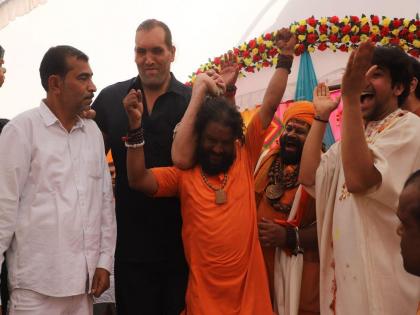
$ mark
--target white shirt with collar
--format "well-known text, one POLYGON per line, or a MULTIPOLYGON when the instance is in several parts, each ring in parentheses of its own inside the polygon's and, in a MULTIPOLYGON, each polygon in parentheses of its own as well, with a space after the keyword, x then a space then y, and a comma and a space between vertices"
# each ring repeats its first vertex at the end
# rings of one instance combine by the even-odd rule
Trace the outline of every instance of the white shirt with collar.
POLYGON ((82 294, 90 290, 95 269, 101 267, 110 271, 114 257, 116 237, 116 226, 112 185, 101 132, 93 120, 80 119, 69 133, 43 101, 40 107, 24 112, 9 122, 0 136, 0 266, 3 260, 3 254, 7 249, 7 262, 11 289, 19 288, 32 290, 48 296, 61 297, 82 294))

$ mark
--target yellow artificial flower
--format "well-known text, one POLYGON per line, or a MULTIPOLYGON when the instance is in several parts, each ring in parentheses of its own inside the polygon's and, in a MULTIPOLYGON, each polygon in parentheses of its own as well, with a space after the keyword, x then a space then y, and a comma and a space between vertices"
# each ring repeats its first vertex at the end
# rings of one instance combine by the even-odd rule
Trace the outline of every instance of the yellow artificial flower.
POLYGON ((262 44, 264 41, 263 37, 261 36, 260 35, 257 39, 257 41, 256 41, 258 45, 262 44))
POLYGON ((389 42, 389 37, 383 37, 380 42, 382 45, 387 45, 389 42))
POLYGON ((366 17, 362 17, 360 20, 362 26, 369 22, 368 18, 366 17))
POLYGON ((246 58, 244 59, 244 63, 247 67, 248 66, 252 64, 252 59, 250 58, 246 58))
POLYGON ((382 21, 382 25, 387 26, 388 27, 391 21, 388 17, 385 17, 382 21))
POLYGON ((331 33, 335 34, 338 33, 339 29, 336 25, 331 25, 331 33))
POLYGON ((306 35, 302 34, 300 35, 298 35, 298 40, 300 41, 304 41, 306 39, 306 35))
POLYGON ((408 27, 410 23, 410 19, 406 18, 405 18, 403 22, 404 27, 408 27))
POLYGON ((377 34, 380 32, 379 26, 377 25, 373 25, 371 28, 371 33, 376 35, 377 34))
POLYGON ((259 70, 262 68, 262 64, 261 63, 257 63, 256 65, 256 69, 259 70))
POLYGON ((297 27, 299 27, 295 24, 293 24, 290 28, 291 33, 294 33, 292 34, 296 33, 297 27))
POLYGON ((254 48, 254 50, 253 48, 251 52, 252 54, 253 55, 257 55, 259 52, 258 48, 254 48))
POLYGON ((350 20, 349 17, 347 17, 347 16, 343 18, 339 21, 345 25, 349 23, 350 20))
POLYGON ((247 45, 248 44, 244 43, 240 46, 240 51, 246 51, 247 49, 247 45))
POLYGON ((322 34, 319 36, 319 40, 322 42, 323 42, 328 40, 328 36, 326 34, 322 34))
POLYGON ((399 34, 400 30, 398 29, 394 29, 393 31, 392 29, 392 34, 397 37, 399 34))
POLYGON ((266 54, 265 52, 261 54, 262 60, 267 60, 268 56, 267 57, 267 52, 266 54))
POLYGON ((276 66, 278 62, 278 57, 276 56, 277 57, 273 57, 272 62, 273 66, 276 66))
POLYGON ((330 43, 329 45, 329 49, 334 52, 336 52, 336 48, 334 44, 330 43))
POLYGON ((417 29, 416 25, 412 24, 411 26, 410 24, 409 31, 410 32, 412 33, 415 32, 417 29))
POLYGON ((414 47, 419 48, 420 48, 420 40, 416 39, 413 41, 413 43, 414 47))
POLYGON ((323 25, 327 24, 328 20, 326 17, 323 17, 319 20, 321 25, 323 25))
POLYGON ((305 19, 299 21, 299 25, 306 25, 307 23, 305 19))
POLYGON ((368 40, 369 38, 366 34, 362 34, 360 37, 360 42, 364 42, 368 40))
POLYGON ((407 41, 404 39, 400 39, 399 41, 399 45, 402 46, 406 45, 407 41))
POLYGON ((308 26, 307 31, 309 33, 313 33, 315 29, 311 26, 308 26))
POLYGON ((404 50, 404 51, 408 51, 409 49, 408 45, 405 44, 401 46, 404 50))
POLYGON ((268 49, 269 49, 273 47, 273 41, 269 40, 264 42, 266 43, 265 44, 268 49))
POLYGON ((191 79, 191 82, 193 85, 196 79, 196 75, 194 74, 191 79))
POLYGON ((309 45, 311 46, 308 46, 307 50, 309 50, 307 51, 311 53, 315 51, 315 47, 313 45, 309 45))
POLYGON ((351 30, 354 34, 357 34, 359 31, 359 27, 356 25, 354 25, 351 30))
POLYGON ((348 43, 350 40, 350 36, 349 35, 345 35, 341 40, 342 43, 348 43))

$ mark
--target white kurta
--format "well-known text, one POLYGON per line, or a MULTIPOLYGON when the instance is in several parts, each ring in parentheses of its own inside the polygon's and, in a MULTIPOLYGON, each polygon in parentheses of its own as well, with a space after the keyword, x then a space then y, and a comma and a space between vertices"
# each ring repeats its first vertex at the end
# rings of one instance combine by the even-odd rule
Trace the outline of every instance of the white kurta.
POLYGON ((316 198, 318 233, 321 263, 321 314, 355 315, 390 315, 415 314, 419 300, 420 284, 419 278, 410 275, 404 270, 400 249, 400 238, 396 232, 399 222, 396 213, 399 195, 408 176, 414 171, 420 168, 420 119, 412 114, 398 110, 381 121, 371 123, 367 126, 366 134, 369 147, 373 153, 375 166, 381 174, 383 180, 379 186, 364 194, 349 194, 346 188, 341 156, 341 144, 337 143, 323 156, 316 175, 316 198))

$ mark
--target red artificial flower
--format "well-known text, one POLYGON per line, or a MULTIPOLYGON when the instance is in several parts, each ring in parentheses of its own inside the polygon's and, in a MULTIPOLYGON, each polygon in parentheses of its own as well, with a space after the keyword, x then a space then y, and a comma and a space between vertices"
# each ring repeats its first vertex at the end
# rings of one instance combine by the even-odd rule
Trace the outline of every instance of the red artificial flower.
POLYGON ((326 34, 328 31, 328 26, 324 24, 325 25, 320 25, 319 28, 319 32, 322 34, 326 34))
POLYGON ((259 55, 254 55, 252 59, 254 63, 255 63, 261 60, 261 56, 259 55))
POLYGON ((305 46, 302 44, 301 44, 296 48, 295 53, 297 56, 301 55, 305 50, 305 46))
POLYGON ((383 37, 388 35, 390 31, 389 27, 385 26, 383 26, 381 30, 381 34, 383 37))
POLYGON ((412 41, 416 38, 415 37, 414 33, 408 33, 407 37, 407 41, 411 42, 409 43, 414 42, 412 41))
POLYGON ((416 34, 417 38, 420 39, 420 30, 418 30, 416 34))
POLYGON ((339 50, 343 52, 347 52, 348 51, 348 47, 345 45, 341 45, 339 48, 339 50))
POLYGON ((216 65, 220 65, 221 61, 221 58, 220 57, 216 57, 215 59, 214 57, 213 63, 216 65))
POLYGON ((330 23, 337 24, 339 22, 339 18, 337 16, 333 16, 329 18, 330 23))
POLYGON ((396 18, 392 21, 392 24, 395 29, 396 28, 400 27, 402 24, 401 20, 396 18))
POLYGON ((331 34, 329 37, 330 42, 333 43, 337 42, 338 40, 338 38, 336 34, 331 34))
POLYGON ((359 17, 355 16, 350 16, 351 21, 354 23, 359 23, 360 21, 359 17))
POLYGON ((236 56, 238 56, 240 54, 240 50, 238 48, 234 48, 233 50, 233 54, 236 56))
POLYGON ((371 20, 373 25, 378 25, 379 23, 379 17, 375 15, 371 15, 371 20))
POLYGON ((305 25, 300 25, 297 29, 298 32, 301 33, 305 33, 307 28, 307 26, 305 25))
POLYGON ((307 24, 308 24, 313 27, 315 27, 317 22, 317 21, 313 16, 311 17, 306 20, 307 24))
POLYGON ((344 33, 344 35, 349 33, 351 30, 351 26, 348 24, 344 26, 345 27, 342 27, 341 31, 343 35, 344 33))
POLYGON ((327 49, 327 47, 326 43, 322 42, 322 43, 318 45, 318 50, 323 51, 327 49))
POLYGON ((272 38, 272 34, 271 33, 267 33, 264 35, 264 39, 267 40, 271 40, 272 38))
POLYGON ((190 81, 188 82, 186 82, 185 85, 191 87, 192 86, 192 82, 190 81))
POLYGON ((278 51, 276 48, 271 48, 268 53, 269 56, 273 57, 277 55, 278 51))
POLYGON ((418 49, 412 49, 408 51, 408 53, 417 58, 420 56, 420 50, 418 49))
POLYGON ((253 39, 249 42, 249 47, 252 49, 256 47, 256 41, 257 40, 253 39))
POLYGON ((356 35, 354 35, 350 37, 350 41, 353 43, 358 43, 360 39, 360 36, 356 35))
POLYGON ((197 75, 201 74, 202 73, 203 73, 201 69, 200 68, 194 73, 197 75))
POLYGON ((244 58, 250 57, 249 56, 250 54, 251 53, 247 50, 243 52, 242 55, 244 58))
POLYGON ((390 39, 390 44, 395 45, 399 45, 399 40, 400 42, 399 38, 394 38, 390 39))
POLYGON ((416 20, 415 23, 415 24, 418 28, 420 25, 420 20, 416 20))
POLYGON ((270 67, 270 63, 268 61, 264 61, 262 64, 263 67, 270 67))
POLYGON ((314 44, 318 38, 318 36, 316 34, 312 33, 311 33, 307 35, 306 39, 309 44, 314 44))
POLYGON ((249 72, 254 73, 255 71, 253 66, 247 66, 245 69, 246 72, 249 72))
POLYGON ((368 23, 364 24, 361 28, 361 33, 368 34, 370 31, 370 27, 368 23))
POLYGON ((266 48, 265 44, 260 44, 258 48, 258 49, 260 53, 264 53, 266 49, 266 48))
POLYGON ((370 36, 370 41, 374 43, 377 42, 377 35, 373 34, 370 36))
POLYGON ((408 33, 408 29, 407 28, 403 28, 400 32, 399 34, 402 38, 403 37, 408 33))

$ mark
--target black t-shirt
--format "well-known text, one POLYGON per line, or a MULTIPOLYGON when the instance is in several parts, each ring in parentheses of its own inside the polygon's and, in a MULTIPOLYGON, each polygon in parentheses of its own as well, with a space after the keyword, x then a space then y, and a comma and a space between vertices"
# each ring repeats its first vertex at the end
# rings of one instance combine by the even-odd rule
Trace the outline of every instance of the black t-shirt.
MULTIPOLYGON (((102 90, 92 105, 96 112, 96 121, 99 127, 107 135, 107 144, 111 150, 116 170, 116 185, 115 189, 117 228, 117 237, 116 260, 130 262, 148 262, 170 260, 175 264, 185 264, 181 235, 181 218, 179 201, 175 198, 151 198, 138 191, 130 189, 128 185, 126 162, 126 149, 121 138, 127 134, 128 120, 122 102, 130 89, 142 89, 139 77, 135 78, 109 86, 102 90)), ((151 114, 147 113, 147 105, 144 103, 144 111, 142 119, 142 125, 144 129, 145 144, 144 148, 146 167, 148 168, 172 165, 171 154, 171 148, 174 128, 181 119, 189 103, 192 89, 177 81, 171 73, 171 81, 167 92, 160 96, 156 101, 151 114)))

